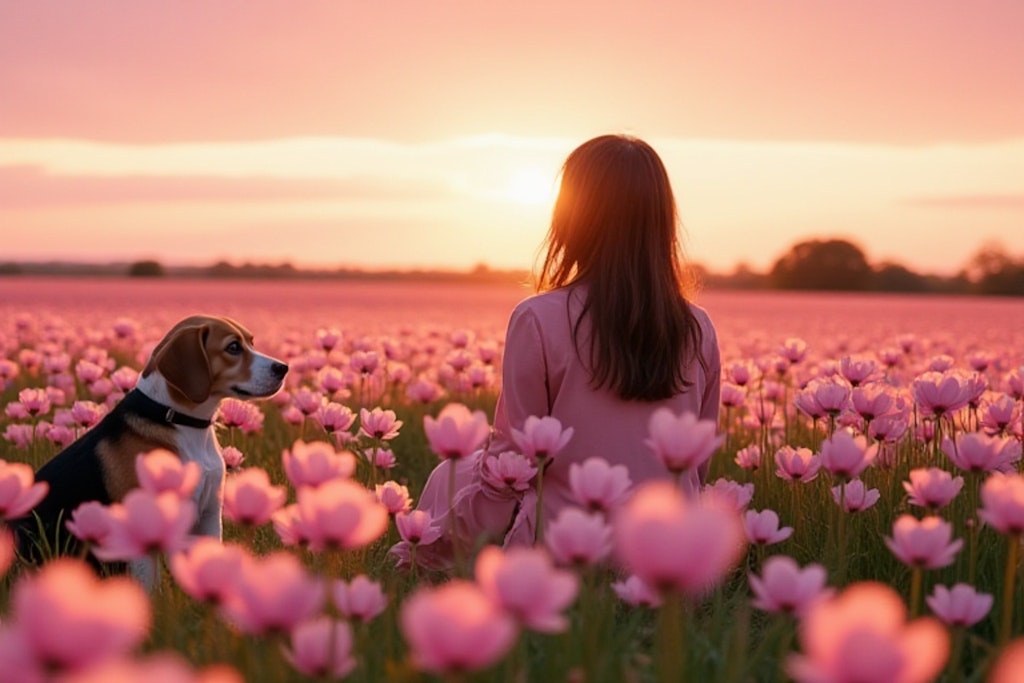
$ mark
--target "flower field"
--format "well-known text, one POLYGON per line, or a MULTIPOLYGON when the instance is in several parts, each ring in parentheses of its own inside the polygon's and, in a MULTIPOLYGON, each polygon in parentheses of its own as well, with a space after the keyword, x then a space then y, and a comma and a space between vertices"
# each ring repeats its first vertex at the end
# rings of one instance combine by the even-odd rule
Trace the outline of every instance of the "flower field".
MULTIPOLYGON (((9 533, 0 535, 0 681, 465 681, 774 681, 825 682, 1024 681, 1024 464, 1024 301, 983 299, 709 293, 698 299, 716 323, 723 358, 721 420, 712 426, 687 415, 654 414, 648 445, 676 476, 710 460, 709 484, 698 499, 686 499, 670 481, 636 485, 597 454, 572 474, 579 507, 547 521, 536 547, 479 547, 446 575, 416 563, 416 550, 439 534, 438 524, 414 508, 427 476, 442 458, 466 457, 486 439, 498 389, 505 320, 525 288, 444 284, 58 280, 0 279, 0 519, 24 517, 42 494, 30 473, 102 417, 131 387, 155 343, 180 318, 195 312, 231 315, 255 333, 255 348, 290 363, 285 389, 267 402, 224 401, 216 425, 228 470, 224 490, 225 544, 187 538, 196 511, 188 499, 198 474, 160 451, 137 461, 140 487, 114 507, 83 506, 68 521, 68 531, 104 560, 158 559, 159 575, 152 592, 124 576, 99 580, 81 558, 63 558, 33 569, 17 560, 9 533)), ((516 435, 521 450, 484 463, 485 473, 519 493, 537 486, 538 465, 572 435, 552 421, 536 420, 516 435)))

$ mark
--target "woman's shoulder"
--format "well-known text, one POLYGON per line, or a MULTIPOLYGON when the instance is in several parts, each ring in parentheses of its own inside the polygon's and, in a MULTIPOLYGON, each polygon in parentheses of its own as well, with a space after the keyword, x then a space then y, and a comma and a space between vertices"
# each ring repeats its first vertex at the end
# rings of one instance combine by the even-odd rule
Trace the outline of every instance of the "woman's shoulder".
POLYGON ((556 316, 565 317, 570 298, 574 296, 575 288, 565 287, 532 295, 520 301, 515 307, 512 314, 513 319, 526 316, 532 316, 545 320, 549 320, 556 316))

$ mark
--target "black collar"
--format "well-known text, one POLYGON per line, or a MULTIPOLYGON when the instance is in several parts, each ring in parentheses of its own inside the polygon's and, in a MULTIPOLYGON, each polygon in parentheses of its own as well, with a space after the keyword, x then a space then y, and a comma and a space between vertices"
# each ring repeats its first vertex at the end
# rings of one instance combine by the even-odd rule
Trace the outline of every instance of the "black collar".
POLYGON ((164 405, 149 397, 137 389, 133 389, 122 399, 121 404, 127 409, 147 419, 157 422, 168 424, 172 424, 200 429, 208 428, 212 421, 201 419, 178 412, 168 406, 164 405))

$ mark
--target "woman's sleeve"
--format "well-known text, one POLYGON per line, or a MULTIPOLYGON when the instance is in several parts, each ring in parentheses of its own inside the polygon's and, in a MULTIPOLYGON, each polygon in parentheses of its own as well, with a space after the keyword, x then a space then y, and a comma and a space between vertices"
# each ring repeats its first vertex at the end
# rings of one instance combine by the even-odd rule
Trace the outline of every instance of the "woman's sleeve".
POLYGON ((527 308, 514 311, 508 326, 502 364, 502 385, 496 408, 494 421, 495 439, 489 452, 495 453, 512 448, 511 428, 520 429, 528 416, 542 417, 550 414, 551 400, 549 393, 548 370, 539 322, 534 312, 527 308))
MULTIPOLYGON (((719 420, 721 384, 721 360, 716 331, 709 320, 703 331, 704 336, 703 345, 703 357, 706 367, 704 388, 699 417, 703 420, 710 420, 717 424, 719 420)), ((701 485, 706 482, 711 461, 707 461, 699 468, 698 474, 701 485)))

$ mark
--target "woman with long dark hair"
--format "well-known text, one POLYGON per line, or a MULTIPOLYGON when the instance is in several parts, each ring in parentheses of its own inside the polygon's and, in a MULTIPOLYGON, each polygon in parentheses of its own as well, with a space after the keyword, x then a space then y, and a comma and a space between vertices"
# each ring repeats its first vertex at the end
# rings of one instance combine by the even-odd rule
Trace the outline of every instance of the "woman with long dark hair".
MULTIPOLYGON (((448 495, 450 460, 435 469, 421 496, 419 508, 429 510, 446 535, 437 542, 417 549, 416 561, 439 568, 448 565, 454 541, 467 551, 481 542, 527 543, 535 539, 535 499, 493 486, 493 477, 480 476, 487 459, 516 448, 512 430, 522 430, 528 417, 553 416, 574 433, 543 473, 543 518, 550 521, 566 506, 576 505, 569 484, 570 466, 595 456, 626 467, 633 484, 671 476, 646 442, 651 414, 661 407, 717 422, 720 384, 720 360, 715 331, 706 313, 687 299, 687 275, 678 237, 679 222, 674 197, 663 161, 647 143, 629 136, 605 134, 574 149, 565 162, 537 285, 538 294, 520 302, 510 317, 503 359, 501 391, 496 408, 493 436, 486 449, 457 462, 454 520, 445 520, 452 499, 448 495)), ((696 491, 706 475, 706 465, 679 483, 687 491, 696 491)))

